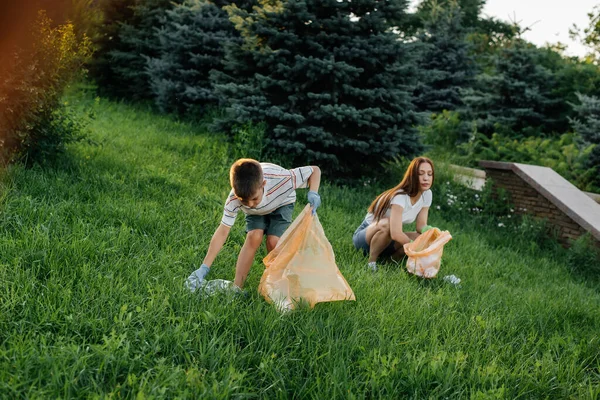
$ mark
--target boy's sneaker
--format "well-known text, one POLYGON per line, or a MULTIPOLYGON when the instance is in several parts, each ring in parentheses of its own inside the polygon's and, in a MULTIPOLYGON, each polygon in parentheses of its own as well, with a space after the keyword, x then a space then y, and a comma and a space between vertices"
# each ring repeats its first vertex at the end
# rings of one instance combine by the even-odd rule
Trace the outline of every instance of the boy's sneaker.
POLYGON ((369 269, 373 272, 376 272, 378 269, 376 262, 369 262, 367 265, 368 269, 369 269))

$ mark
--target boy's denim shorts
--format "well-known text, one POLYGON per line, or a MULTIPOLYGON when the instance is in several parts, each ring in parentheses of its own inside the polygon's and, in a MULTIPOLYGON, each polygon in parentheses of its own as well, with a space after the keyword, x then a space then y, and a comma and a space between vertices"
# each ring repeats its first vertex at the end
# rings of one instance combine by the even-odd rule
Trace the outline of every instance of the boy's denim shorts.
POLYGON ((246 232, 258 229, 263 230, 266 235, 271 235, 281 237, 285 231, 291 224, 294 204, 290 204, 279 207, 267 215, 252 215, 246 214, 245 218, 246 220, 246 232))
MULTIPOLYGON (((367 227, 370 225, 365 219, 361 224, 356 230, 353 235, 353 243, 356 249, 363 251, 363 254, 368 256, 370 252, 370 247, 366 240, 366 235, 367 227)), ((384 250, 379 256, 389 256, 393 255, 396 251, 395 246, 395 241, 392 240, 391 242, 384 250)))

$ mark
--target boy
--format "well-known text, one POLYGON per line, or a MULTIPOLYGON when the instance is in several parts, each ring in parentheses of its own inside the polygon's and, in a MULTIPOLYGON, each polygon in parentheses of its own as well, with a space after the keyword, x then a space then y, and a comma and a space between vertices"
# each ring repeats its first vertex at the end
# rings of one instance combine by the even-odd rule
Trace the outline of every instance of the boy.
POLYGON ((225 203, 223 217, 210 242, 208 250, 201 267, 192 273, 186 282, 187 286, 192 292, 199 288, 209 271, 211 265, 223 246, 240 209, 245 213, 247 237, 236 262, 236 272, 234 284, 241 289, 246 279, 254 259, 255 254, 260 245, 265 234, 267 251, 272 251, 281 236, 291 223, 294 204, 296 200, 295 189, 309 187, 307 198, 314 214, 321 203, 318 191, 320 183, 321 172, 318 166, 306 166, 288 170, 272 163, 261 163, 252 159, 238 159, 230 168, 230 182, 232 189, 225 203))

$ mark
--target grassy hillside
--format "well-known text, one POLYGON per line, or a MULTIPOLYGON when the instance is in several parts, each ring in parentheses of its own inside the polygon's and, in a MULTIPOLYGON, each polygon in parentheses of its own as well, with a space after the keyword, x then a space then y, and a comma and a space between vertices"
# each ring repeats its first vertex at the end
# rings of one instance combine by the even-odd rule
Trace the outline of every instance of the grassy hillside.
MULTIPOLYGON (((445 248, 440 278, 451 273, 463 279, 459 288, 438 279, 424 281, 406 273, 403 266, 389 263, 374 274, 366 270, 366 258, 353 249, 350 236, 363 217, 368 204, 381 188, 366 186, 356 189, 323 184, 319 217, 336 254, 338 266, 356 294, 357 302, 325 303, 282 316, 255 291, 263 271, 261 249, 246 284, 250 298, 230 301, 221 296, 203 300, 187 291, 182 284, 202 258, 220 218, 228 186, 227 174, 231 160, 224 142, 194 126, 155 115, 138 108, 83 96, 69 101, 93 107, 96 117, 90 125, 92 142, 71 146, 68 161, 49 169, 12 167, 4 177, 0 205, 0 398, 132 397, 147 398, 363 398, 367 397, 458 398, 599 398, 600 390, 600 285, 572 273, 567 252, 544 240, 527 221, 511 224, 432 206, 430 223, 450 231, 454 238, 445 248)), ((209 278, 233 279, 236 257, 244 240, 243 223, 238 221, 209 278)), ((441 174, 433 189, 434 205, 444 203, 454 188, 441 174)), ((296 215, 305 203, 305 192, 299 191, 296 215)))

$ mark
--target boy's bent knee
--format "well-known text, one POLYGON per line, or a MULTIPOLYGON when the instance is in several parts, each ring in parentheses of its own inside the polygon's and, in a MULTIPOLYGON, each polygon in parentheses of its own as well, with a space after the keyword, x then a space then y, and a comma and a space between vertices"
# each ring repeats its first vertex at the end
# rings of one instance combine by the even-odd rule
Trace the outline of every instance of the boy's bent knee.
POLYGON ((267 250, 269 252, 273 250, 276 246, 279 240, 279 237, 277 236, 268 235, 266 240, 267 250))
POLYGON ((263 237, 265 233, 261 230, 256 229, 258 230, 253 230, 248 232, 246 236, 246 244, 255 248, 258 248, 262 242, 263 237))

